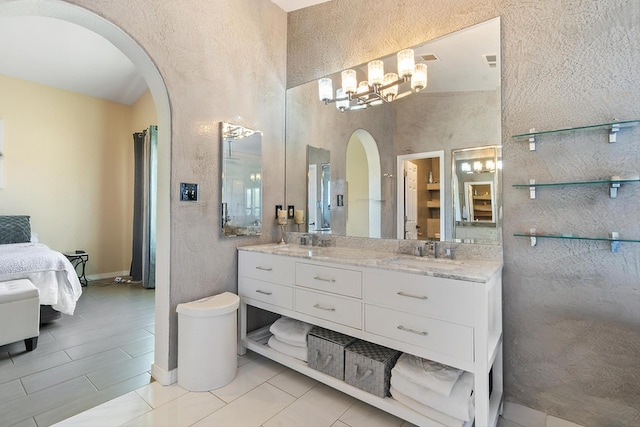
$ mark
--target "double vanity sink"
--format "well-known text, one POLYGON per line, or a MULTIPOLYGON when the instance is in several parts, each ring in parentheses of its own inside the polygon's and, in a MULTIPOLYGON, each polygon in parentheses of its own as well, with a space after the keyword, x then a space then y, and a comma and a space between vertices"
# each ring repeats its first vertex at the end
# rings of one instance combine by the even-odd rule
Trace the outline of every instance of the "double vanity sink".
POLYGON ((307 246, 287 244, 265 244, 238 248, 238 292, 241 298, 239 319, 240 331, 240 351, 252 350, 417 425, 434 426, 443 425, 407 408, 390 398, 379 398, 308 367, 305 363, 274 351, 265 343, 269 327, 247 332, 249 306, 296 319, 404 352, 429 359, 473 373, 475 384, 475 427, 495 426, 502 397, 502 331, 501 262, 493 261, 423 257, 360 248, 307 246))
POLYGON ((321 247, 284 244, 268 244, 253 247, 241 248, 245 250, 256 250, 265 253, 324 261, 341 264, 365 266, 413 273, 474 282, 486 282, 502 268, 502 263, 494 261, 474 260, 462 260, 447 258, 422 257, 410 255, 355 248, 339 247, 321 247))

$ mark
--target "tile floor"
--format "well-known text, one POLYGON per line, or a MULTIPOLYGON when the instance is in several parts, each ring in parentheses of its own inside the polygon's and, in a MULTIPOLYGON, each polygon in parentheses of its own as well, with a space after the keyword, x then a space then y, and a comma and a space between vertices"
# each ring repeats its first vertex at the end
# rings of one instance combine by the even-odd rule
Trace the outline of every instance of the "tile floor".
MULTIPOLYGON (((238 372, 236 378, 227 386, 208 392, 188 392, 176 384, 164 386, 154 382, 104 404, 56 424, 55 427, 96 427, 119 426, 125 427, 166 426, 223 427, 242 426, 284 427, 291 426, 363 427, 409 427, 413 425, 344 394, 252 352, 248 352, 246 356, 238 357, 238 372)), ((515 404, 506 404, 505 414, 498 422, 498 427, 581 427, 576 425, 515 404)))
MULTIPOLYGON (((371 427, 394 426, 410 427, 410 424, 252 352, 238 359, 238 375, 232 383, 220 389, 199 393, 189 392, 176 385, 164 386, 152 381, 149 372, 153 357, 153 291, 107 281, 91 282, 84 292, 74 316, 65 316, 42 329, 37 351, 26 353, 21 343, 0 347, 0 426, 28 427, 67 426, 89 427, 126 426, 285 426, 371 427)), ((581 427, 516 404, 505 403, 505 415, 498 422, 499 427, 581 427)))

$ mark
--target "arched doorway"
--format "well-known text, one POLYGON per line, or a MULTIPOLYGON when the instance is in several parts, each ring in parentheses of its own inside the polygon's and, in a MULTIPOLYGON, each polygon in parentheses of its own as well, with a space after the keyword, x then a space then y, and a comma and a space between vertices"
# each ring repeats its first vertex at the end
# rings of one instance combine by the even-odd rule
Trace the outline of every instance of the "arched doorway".
POLYGON ((381 238, 381 170, 379 153, 375 139, 370 133, 361 129, 354 131, 347 145, 346 180, 348 184, 346 234, 351 236, 381 238))
POLYGON ((0 0, 0 17, 23 16, 39 16, 55 18, 76 24, 102 36, 123 52, 135 65, 143 76, 150 90, 156 107, 158 118, 158 125, 161 130, 158 136, 158 187, 157 204, 156 253, 155 327, 155 357, 152 373, 155 379, 164 384, 169 384, 174 381, 169 371, 169 302, 170 288, 169 284, 170 262, 170 167, 171 119, 169 99, 165 84, 158 70, 149 56, 130 36, 117 26, 96 14, 80 7, 62 2, 23 0, 0 0))

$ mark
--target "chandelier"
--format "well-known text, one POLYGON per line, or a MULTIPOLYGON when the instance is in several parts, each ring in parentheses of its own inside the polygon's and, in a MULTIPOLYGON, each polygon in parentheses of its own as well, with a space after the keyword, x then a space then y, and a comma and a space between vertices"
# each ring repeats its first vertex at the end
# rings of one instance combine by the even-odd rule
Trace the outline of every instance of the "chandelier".
POLYGON ((333 83, 331 78, 323 78, 318 81, 319 97, 324 104, 334 103, 341 112, 366 108, 370 106, 388 103, 412 93, 412 91, 419 92, 427 86, 427 65, 423 63, 415 63, 414 51, 410 49, 404 49, 397 53, 397 60, 398 72, 384 73, 384 62, 380 60, 373 60, 367 64, 368 76, 366 81, 357 82, 356 71, 352 69, 345 70, 341 72, 342 87, 337 89, 334 98, 333 89, 333 83), (399 88, 410 82, 410 89, 399 94, 399 88))

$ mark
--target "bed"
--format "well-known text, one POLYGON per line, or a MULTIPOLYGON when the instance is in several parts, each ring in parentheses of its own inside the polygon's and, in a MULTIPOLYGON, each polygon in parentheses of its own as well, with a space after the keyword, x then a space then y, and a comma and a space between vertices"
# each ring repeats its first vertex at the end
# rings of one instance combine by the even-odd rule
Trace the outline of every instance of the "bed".
MULTIPOLYGON (((68 259, 61 253, 53 250, 44 244, 37 242, 32 242, 32 236, 28 216, 0 216, 0 282, 23 278, 28 279, 39 289, 41 306, 50 306, 56 312, 72 315, 82 291, 81 285, 75 269, 68 259)), ((52 316, 48 310, 44 310, 41 321, 51 320, 52 316)))

